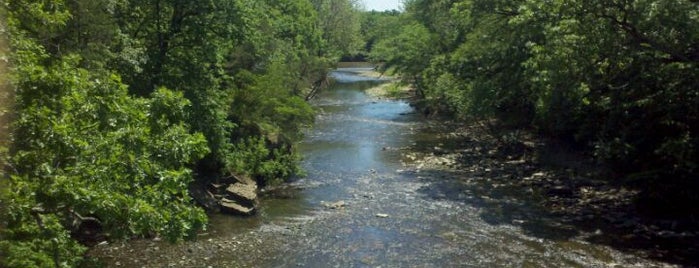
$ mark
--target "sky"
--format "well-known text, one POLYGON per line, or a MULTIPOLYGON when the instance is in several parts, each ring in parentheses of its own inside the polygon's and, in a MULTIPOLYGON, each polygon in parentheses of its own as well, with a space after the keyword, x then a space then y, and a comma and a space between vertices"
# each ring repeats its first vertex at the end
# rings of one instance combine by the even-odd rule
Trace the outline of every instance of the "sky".
POLYGON ((402 7, 402 0, 363 0, 366 10, 375 10, 379 11, 390 10, 396 9, 394 10, 400 10, 402 7))

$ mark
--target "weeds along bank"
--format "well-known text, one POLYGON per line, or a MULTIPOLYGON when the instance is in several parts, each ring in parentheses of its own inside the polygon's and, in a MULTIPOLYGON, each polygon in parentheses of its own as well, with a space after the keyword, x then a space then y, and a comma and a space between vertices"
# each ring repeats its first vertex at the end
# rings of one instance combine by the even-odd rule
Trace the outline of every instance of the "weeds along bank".
POLYGON ((176 241, 194 236, 207 225, 206 214, 191 200, 187 187, 194 179, 205 180, 243 173, 264 184, 280 182, 298 171, 294 143, 301 138, 301 130, 313 122, 313 111, 304 100, 309 89, 321 79, 339 57, 355 47, 335 33, 347 24, 330 24, 337 19, 352 20, 357 8, 351 1, 296 0, 280 1, 219 0, 215 1, 121 1, 101 0, 41 1, 19 0, 2 5, 2 36, 7 38, 10 51, 3 50, 2 64, 9 64, 9 71, 2 74, 16 96, 9 159, 5 168, 8 185, 3 185, 0 242, 0 267, 75 267, 83 261, 82 253, 97 235, 110 240, 137 237, 161 237, 176 241), (327 13, 330 9, 343 12, 327 13))

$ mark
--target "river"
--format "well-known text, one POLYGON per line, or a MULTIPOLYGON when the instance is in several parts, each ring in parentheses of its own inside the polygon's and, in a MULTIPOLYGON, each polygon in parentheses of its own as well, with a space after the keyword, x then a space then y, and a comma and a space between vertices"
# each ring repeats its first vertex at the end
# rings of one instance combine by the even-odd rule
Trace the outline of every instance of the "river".
MULTIPOLYGON (((93 251, 108 267, 418 267, 589 267, 670 266, 666 264, 646 259, 634 252, 623 252, 602 243, 589 242, 589 236, 602 235, 600 230, 576 231, 552 220, 539 207, 535 195, 502 187, 493 187, 485 175, 476 178, 453 167, 453 160, 428 151, 445 147, 468 146, 468 142, 450 140, 442 123, 426 120, 404 101, 373 98, 364 91, 387 81, 360 75, 362 68, 337 69, 332 75, 337 81, 331 88, 321 93, 312 103, 318 111, 317 122, 300 146, 307 175, 296 179, 280 189, 263 193, 258 215, 250 218, 239 218, 222 215, 212 215, 210 229, 195 241, 173 245, 160 241, 144 240, 98 246, 93 251), (431 165, 425 165, 425 158, 432 159, 431 165)), ((483 175, 490 171, 475 164, 474 169, 482 168, 483 175)))

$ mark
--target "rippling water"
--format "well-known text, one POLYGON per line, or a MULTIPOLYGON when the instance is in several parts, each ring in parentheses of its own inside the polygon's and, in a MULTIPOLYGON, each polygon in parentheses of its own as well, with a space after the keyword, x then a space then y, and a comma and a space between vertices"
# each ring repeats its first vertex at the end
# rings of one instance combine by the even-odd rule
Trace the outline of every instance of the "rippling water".
MULTIPOLYGON (((300 147, 305 157, 304 166, 309 175, 295 184, 300 188, 296 199, 275 201, 264 206, 262 214, 270 224, 285 226, 285 222, 304 222, 287 234, 293 239, 281 239, 269 256, 258 256, 250 265, 275 266, 357 267, 368 266, 429 266, 434 267, 457 266, 578 267, 647 264, 644 260, 601 246, 574 239, 559 239, 562 229, 550 228, 542 215, 541 221, 527 223, 533 225, 540 224, 541 233, 528 234, 515 224, 505 224, 492 220, 492 211, 485 212, 480 203, 468 201, 469 186, 453 172, 415 172, 405 157, 413 148, 440 143, 437 133, 428 131, 440 128, 431 125, 415 114, 410 106, 403 101, 377 100, 366 95, 363 90, 385 82, 356 74, 368 69, 358 68, 345 68, 332 73, 337 82, 331 89, 320 94, 314 104, 319 111, 316 124, 300 147), (321 202, 345 201, 348 207, 338 210, 327 210, 321 202), (449 198, 451 190, 461 191, 454 195, 449 198), (376 214, 386 214, 388 218, 379 218, 376 214)), ((536 213, 534 209, 518 208, 526 213, 536 213)), ((262 229, 275 234, 274 228, 262 229)))
POLYGON ((210 232, 198 241, 179 245, 168 245, 158 242, 141 241, 124 246, 134 252, 125 254, 117 247, 110 265, 133 263, 147 266, 212 267, 240 266, 263 267, 463 267, 593 267, 664 266, 628 253, 620 252, 607 246, 589 243, 552 221, 537 209, 535 197, 512 190, 483 191, 490 188, 482 178, 469 178, 455 170, 417 170, 406 155, 417 149, 443 143, 439 124, 425 122, 406 102, 374 99, 365 94, 363 90, 387 82, 358 75, 367 68, 346 68, 331 74, 338 81, 331 88, 321 93, 313 103, 319 112, 315 126, 299 147, 305 157, 303 165, 309 175, 292 181, 287 187, 268 194, 262 200, 259 215, 249 219, 212 215, 210 232), (343 201, 346 207, 329 209, 322 204, 343 201))

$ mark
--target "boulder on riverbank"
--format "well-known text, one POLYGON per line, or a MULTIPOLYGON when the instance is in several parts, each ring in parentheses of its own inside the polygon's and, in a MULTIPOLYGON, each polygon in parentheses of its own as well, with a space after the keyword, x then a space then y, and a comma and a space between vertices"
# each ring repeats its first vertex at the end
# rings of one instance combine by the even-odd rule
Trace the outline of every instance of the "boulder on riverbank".
POLYGON ((222 212, 246 216, 253 215, 256 211, 258 203, 258 198, 257 191, 258 187, 255 181, 242 176, 234 176, 235 180, 234 182, 221 185, 222 184, 216 185, 212 184, 212 186, 218 194, 217 197, 220 208, 222 212))
POLYGON ((222 197, 219 202, 222 211, 234 214, 243 215, 250 215, 254 214, 258 203, 257 192, 257 186, 255 183, 251 184, 236 182, 227 186, 222 197))
POLYGON ((220 201, 221 211, 224 212, 233 214, 238 215, 247 216, 254 215, 256 211, 256 209, 253 205, 253 207, 248 206, 244 206, 235 201, 226 198, 222 198, 220 201))
POLYGON ((247 177, 238 175, 235 175, 225 179, 221 179, 214 183, 202 184, 199 186, 190 187, 190 191, 195 200, 209 211, 228 213, 243 216, 255 215, 258 204, 258 186, 255 181, 247 177))

